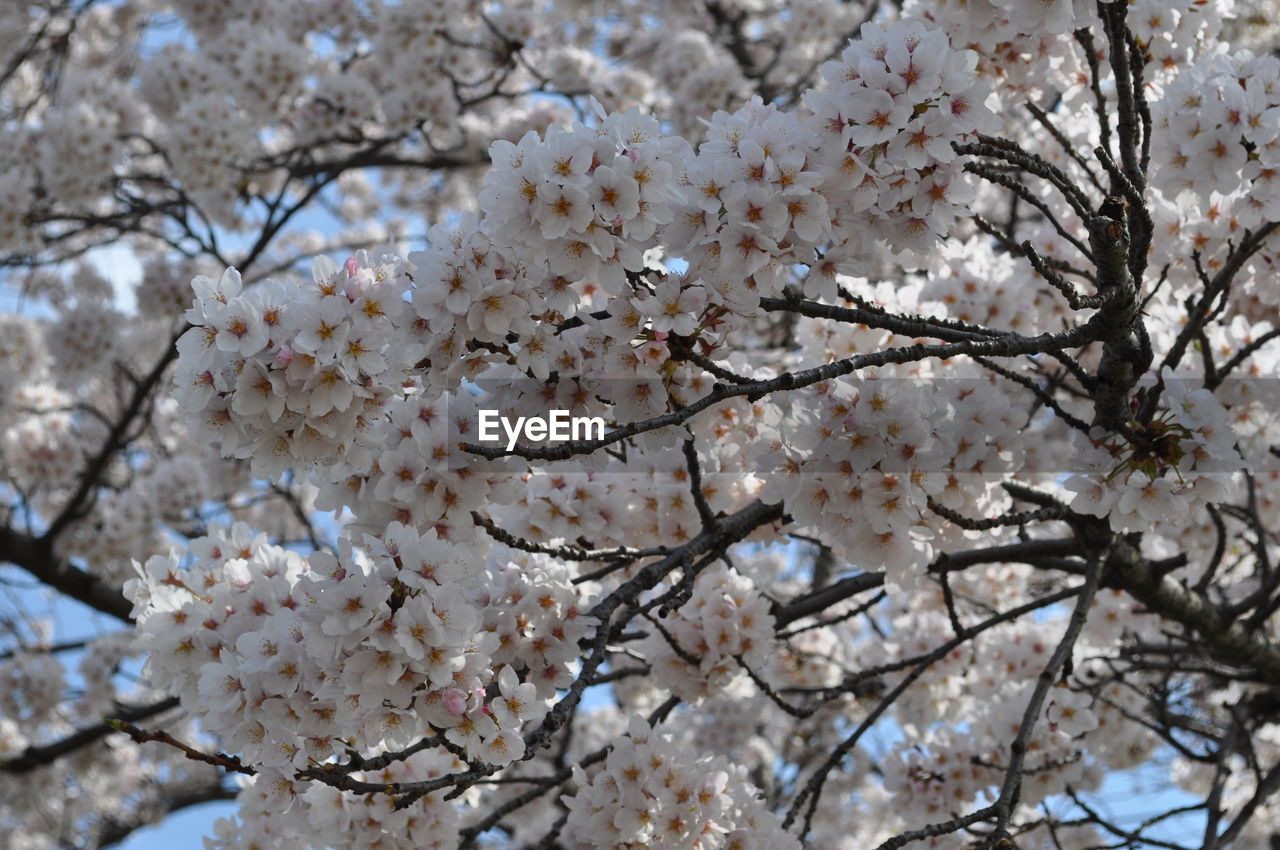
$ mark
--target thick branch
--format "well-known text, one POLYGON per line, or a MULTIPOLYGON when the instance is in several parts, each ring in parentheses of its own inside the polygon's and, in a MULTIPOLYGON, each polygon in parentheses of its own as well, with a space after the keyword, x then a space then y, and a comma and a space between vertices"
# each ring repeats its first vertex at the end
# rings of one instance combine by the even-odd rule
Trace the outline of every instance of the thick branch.
POLYGON ((132 605, 122 594, 120 589, 56 556, 49 541, 30 537, 0 526, 0 559, 18 566, 40 581, 63 594, 97 610, 111 615, 123 621, 132 623, 131 613, 132 605))
MULTIPOLYGON (((22 774, 46 765, 54 760, 95 742, 116 730, 117 723, 105 721, 80 730, 50 744, 29 747, 20 755, 0 764, 0 772, 22 774)), ((179 701, 175 696, 149 705, 133 707, 117 713, 113 721, 131 722, 148 718, 177 707, 179 701)))
POLYGON ((1159 615, 1178 622, 1197 633, 1203 642, 1224 660, 1236 666, 1257 671, 1266 682, 1280 682, 1280 649, 1257 630, 1251 630, 1197 592, 1184 586, 1157 569, 1156 565, 1144 558, 1133 543, 1123 542, 1116 547, 1108 561, 1104 584, 1124 590, 1159 615))

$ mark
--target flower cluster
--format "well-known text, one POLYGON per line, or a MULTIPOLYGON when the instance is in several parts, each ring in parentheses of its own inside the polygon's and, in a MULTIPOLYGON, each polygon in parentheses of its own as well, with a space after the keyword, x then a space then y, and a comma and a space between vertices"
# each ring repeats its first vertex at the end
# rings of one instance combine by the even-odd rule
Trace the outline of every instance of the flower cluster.
POLYGON ((1158 523, 1180 522, 1199 517, 1205 506, 1231 498, 1236 488, 1233 473, 1243 465, 1226 409, 1208 388, 1192 389, 1166 367, 1162 374, 1167 413, 1136 434, 1133 443, 1118 435, 1081 445, 1080 461, 1100 471, 1073 475, 1063 485, 1076 494, 1070 503, 1073 510, 1108 519, 1115 530, 1137 530, 1158 523))
POLYGON ((917 21, 902 21, 885 29, 875 23, 863 24, 860 38, 849 43, 838 60, 823 64, 821 72, 829 87, 808 93, 804 99, 820 141, 820 169, 829 177, 823 186, 835 221, 835 243, 855 256, 870 248, 870 239, 883 239, 891 248, 926 252, 965 210, 974 190, 958 166, 953 144, 972 132, 992 130, 996 119, 985 103, 990 89, 976 75, 977 53, 952 49, 944 31, 926 29, 917 21))
MULTIPOLYGON (((1044 32, 1052 34, 1068 34, 1079 28, 1089 26, 1095 19, 1094 10, 1095 4, 1086 0, 992 0, 993 5, 1007 16, 1010 24, 1022 33, 1034 34, 1044 32)), ((1102 0, 1102 2, 1114 2, 1114 0, 1102 0)))
POLYGON ((1156 79, 1170 77, 1173 70, 1180 73, 1201 54, 1212 49, 1211 44, 1217 40, 1227 20, 1240 12, 1238 0, 1132 0, 1126 19, 1127 24, 1145 50, 1148 64, 1147 73, 1156 79))
POLYGON ((722 756, 700 758, 677 743, 675 733, 662 726, 651 728, 641 719, 633 716, 627 737, 614 744, 603 767, 590 778, 578 765, 573 768, 579 791, 563 799, 570 812, 564 833, 575 850, 610 847, 646 847, 673 850, 733 848, 737 850, 786 850, 801 846, 796 838, 781 830, 777 817, 763 808, 745 776, 745 767, 732 765, 722 756))
MULTIPOLYGON (((797 521, 809 525, 839 553, 864 569, 886 568, 892 584, 911 588, 934 551, 935 519, 927 515, 929 497, 948 507, 985 510, 992 504, 995 475, 1019 469, 1023 456, 1022 421, 1004 402, 1006 387, 956 369, 944 374, 890 368, 864 373, 865 381, 840 380, 824 385, 818 399, 801 409, 787 411, 790 432, 784 436, 776 426, 760 428, 767 437, 768 454, 762 455, 763 499, 783 501, 797 521)), ((864 335, 888 341, 886 332, 871 332, 864 335)))
MULTIPOLYGON (((394 523, 380 539, 365 539, 371 558, 359 558, 345 545, 337 556, 319 551, 305 561, 238 524, 230 529, 218 527, 191 545, 199 561, 184 568, 172 557, 152 557, 128 586, 140 624, 140 647, 150 651, 147 669, 150 680, 179 693, 190 710, 199 712, 208 731, 219 734, 254 763, 286 772, 331 759, 341 751, 340 742, 361 751, 403 748, 422 736, 439 733, 479 761, 506 765, 524 753, 522 727, 542 717, 548 677, 540 668, 537 683, 521 682, 512 663, 495 659, 516 657, 499 613, 512 611, 510 594, 493 611, 493 577, 469 550, 394 523)), ((556 633, 574 641, 585 632, 585 618, 573 620, 570 584, 531 572, 522 579, 528 602, 515 608, 517 621, 548 645, 556 633), (560 621, 544 635, 537 626, 553 618, 560 621)))
POLYGON ((381 536, 387 525, 394 522, 437 533, 444 539, 462 543, 476 533, 469 513, 484 504, 504 504, 512 501, 516 479, 502 469, 502 464, 465 455, 457 447, 460 442, 476 438, 476 399, 464 393, 442 395, 431 401, 425 392, 393 399, 370 420, 362 438, 368 443, 314 476, 320 486, 316 506, 327 511, 349 506, 355 514, 347 530, 381 536))
MULTIPOLYGON (((220 818, 212 826, 212 836, 204 839, 205 850, 241 850, 248 847, 277 848, 306 846, 315 850, 357 850, 372 846, 392 850, 454 850, 458 845, 459 810, 438 791, 427 794, 411 806, 399 807, 386 795, 353 796, 318 782, 298 788, 280 773, 272 771, 245 780, 237 797, 239 808, 233 817, 220 818)), ((364 781, 386 783, 432 779, 465 769, 465 764, 453 755, 437 749, 422 750, 379 771, 362 771, 355 774, 364 781)))
POLYGON ((535 687, 538 699, 551 699, 558 689, 569 686, 578 670, 579 641, 591 633, 597 623, 585 613, 588 600, 583 586, 574 587, 568 568, 548 557, 506 550, 496 546, 495 556, 504 562, 489 574, 482 612, 485 630, 496 636, 496 647, 491 653, 494 664, 512 665, 523 670, 527 681, 535 687))
POLYGON ((1280 59, 1270 55, 1256 56, 1246 52, 1238 56, 1210 55, 1178 75, 1152 113, 1162 131, 1154 136, 1153 161, 1163 193, 1172 199, 1182 192, 1194 193, 1206 209, 1213 195, 1229 196, 1245 185, 1249 189, 1250 201, 1265 220, 1274 220, 1280 209, 1280 184, 1275 175, 1280 166, 1280 59))
POLYGON ((47 191, 67 203, 78 203, 94 197, 100 190, 104 175, 110 175, 120 156, 121 115, 106 108, 98 108, 92 100, 71 100, 67 107, 47 117, 42 128, 44 136, 40 151, 41 156, 40 167, 47 191))
POLYGON ((393 344, 397 325, 406 310, 403 296, 409 285, 396 260, 371 263, 363 251, 340 268, 323 256, 314 261, 312 285, 287 285, 270 281, 243 293, 239 273, 229 268, 218 281, 200 275, 193 282, 197 300, 186 316, 193 326, 178 342, 180 358, 175 378, 175 397, 209 439, 219 445, 224 456, 251 457, 254 474, 268 479, 291 467, 336 458, 358 442, 369 421, 401 383, 417 351, 393 344))
POLYGON ((469 344, 473 341, 485 343, 487 348, 505 344, 509 335, 517 337, 517 363, 544 379, 559 352, 558 339, 534 319, 551 311, 567 315, 576 311, 579 295, 566 278, 548 282, 543 276, 532 274, 520 260, 518 251, 500 248, 469 216, 456 227, 437 226, 430 231, 431 251, 410 253, 415 287, 412 298, 417 320, 409 328, 410 337, 423 346, 423 362, 429 366, 424 379, 429 389, 449 387, 488 368, 493 354, 469 344))
POLYGON ((62 307, 58 320, 64 331, 49 339, 49 353, 58 365, 56 372, 60 385, 70 387, 85 379, 100 358, 109 360, 120 352, 121 344, 119 329, 123 323, 123 316, 119 311, 91 301, 84 301, 62 307))
POLYGON ((769 610, 769 604, 750 579, 724 566, 717 566, 703 572, 694 580, 690 599, 671 616, 651 621, 652 630, 641 647, 659 682, 686 701, 698 701, 728 686, 743 666, 756 670, 769 656, 774 634, 774 619, 769 610), (696 669, 687 659, 697 659, 696 669))
POLYGON ((7 481, 15 486, 27 489, 62 485, 71 480, 76 472, 80 447, 70 414, 66 410, 68 396, 52 386, 23 386, 10 401, 17 406, 24 406, 34 414, 13 422, 0 433, 0 459, 4 464, 7 481))
POLYGON ((684 174, 684 202, 664 234, 670 252, 689 261, 689 277, 704 280, 714 300, 738 312, 753 314, 760 297, 776 295, 784 283, 787 264, 814 262, 815 249, 830 240, 831 226, 827 200, 819 190, 825 176, 814 168, 813 155, 817 145, 814 131, 793 114, 762 103, 758 96, 733 113, 717 110, 707 127, 707 138, 684 174))
POLYGON ((569 128, 550 127, 544 140, 531 131, 515 144, 499 139, 489 151, 494 167, 480 193, 479 203, 489 232, 500 234, 507 245, 526 245, 533 258, 549 264, 551 274, 596 283, 603 291, 617 296, 625 289, 626 273, 645 269, 644 252, 658 227, 672 220, 672 204, 681 197, 677 181, 690 154, 687 141, 663 134, 656 119, 635 109, 606 116, 600 108, 598 129, 578 123, 569 128))

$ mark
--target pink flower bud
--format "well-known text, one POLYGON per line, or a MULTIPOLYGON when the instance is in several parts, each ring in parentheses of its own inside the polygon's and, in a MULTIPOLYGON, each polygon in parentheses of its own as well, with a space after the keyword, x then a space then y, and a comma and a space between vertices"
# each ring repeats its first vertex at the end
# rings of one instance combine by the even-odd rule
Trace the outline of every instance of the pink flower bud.
POLYGON ((355 257, 348 257, 344 263, 344 268, 349 278, 350 277, 354 277, 358 271, 358 265, 355 257))
POLYGON ((442 704, 446 712, 455 717, 461 717, 467 712, 467 696, 466 692, 458 688, 447 688, 443 694, 442 704))
POLYGON ((287 344, 282 344, 278 349, 275 356, 275 363, 281 366, 288 366, 294 358, 294 350, 287 344))

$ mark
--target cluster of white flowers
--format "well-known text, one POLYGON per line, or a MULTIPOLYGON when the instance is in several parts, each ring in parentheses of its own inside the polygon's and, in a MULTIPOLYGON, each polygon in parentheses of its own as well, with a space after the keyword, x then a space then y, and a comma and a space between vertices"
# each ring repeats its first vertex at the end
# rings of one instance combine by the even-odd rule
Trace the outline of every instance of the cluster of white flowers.
MULTIPOLYGON (((100 359, 109 360, 119 352, 121 340, 120 331, 124 318, 120 311, 92 301, 82 301, 71 305, 63 305, 58 318, 61 332, 48 338, 46 347, 58 366, 54 373, 60 385, 70 388, 84 381, 100 359)), ((95 274, 92 270, 80 269, 80 274, 95 274)))
POLYGON ((764 104, 757 96, 734 113, 716 111, 708 125, 706 138, 684 176, 684 202, 664 234, 670 252, 689 261, 689 277, 704 279, 715 301, 739 313, 754 314, 761 296, 777 295, 784 283, 788 264, 813 262, 816 248, 830 241, 831 225, 827 199, 819 190, 825 176, 814 168, 815 133, 795 115, 764 104))
POLYGON ((545 714, 545 700, 568 674, 566 658, 589 625, 576 611, 576 594, 566 579, 528 570, 500 596, 489 589, 503 584, 503 573, 486 573, 484 559, 459 546, 393 523, 381 539, 365 539, 371 558, 358 558, 345 544, 337 556, 319 551, 305 560, 239 524, 229 529, 217 527, 190 547, 198 562, 182 567, 173 556, 153 556, 128 585, 139 621, 140 647, 149 651, 148 679, 181 695, 184 705, 201 716, 205 727, 257 764, 280 771, 299 770, 339 754, 342 743, 364 753, 382 747, 399 749, 426 735, 441 734, 475 760, 504 765, 523 756, 522 727, 545 714), (549 676, 547 666, 533 668, 525 642, 541 646, 548 666, 558 658, 560 676, 549 676), (519 681, 517 663, 536 683, 519 681))
POLYGON ((175 397, 204 434, 219 445, 224 456, 251 457, 254 475, 271 479, 287 468, 339 457, 355 443, 404 378, 418 352, 411 347, 393 345, 397 324, 407 308, 403 298, 409 284, 397 262, 385 259, 372 265, 363 251, 340 268, 323 256, 315 259, 312 285, 285 285, 269 281, 245 293, 238 273, 229 268, 218 281, 200 275, 193 281, 197 300, 186 316, 194 326, 178 342, 181 357, 175 377, 175 397))
POLYGON ((1115 530, 1139 530, 1157 524, 1198 520, 1206 505, 1232 499, 1237 483, 1233 474, 1244 466, 1226 409, 1209 388, 1193 389, 1166 367, 1162 374, 1167 413, 1153 422, 1133 445, 1121 436, 1076 441, 1082 445, 1077 460, 1094 471, 1072 475, 1062 486, 1076 494, 1070 503, 1073 510, 1108 519, 1115 530))
POLYGON ((797 839, 782 830, 777 817, 763 807, 746 777, 745 766, 733 765, 722 756, 702 757, 677 743, 675 734, 663 726, 651 728, 639 717, 632 718, 628 736, 615 743, 603 767, 590 777, 580 766, 573 768, 579 791, 563 800, 570 810, 564 833, 573 850, 646 847, 656 850, 720 850, 786 850, 801 847, 797 839))
MULTIPOLYGON (((1002 783, 1004 756, 1022 721, 1021 713, 1032 689, 1029 682, 1002 690, 997 701, 973 705, 969 713, 971 727, 963 733, 951 728, 934 729, 894 748, 883 761, 884 784, 905 822, 943 820, 1002 783)), ((1089 694, 1058 687, 1052 689, 1045 714, 1027 747, 1032 754, 1024 769, 1028 770, 1021 805, 1032 806, 1069 785, 1083 789, 1094 787, 1100 777, 1076 756, 1082 743, 1075 738, 1096 728, 1098 720, 1088 707, 1094 700, 1089 694)))
POLYGON ((686 137, 693 139, 701 132, 705 116, 723 108, 725 104, 745 101, 750 97, 751 88, 738 62, 712 40, 706 32, 692 28, 670 30, 654 45, 655 60, 652 73, 661 90, 670 93, 663 105, 673 124, 686 137))
POLYGON ((1217 39, 1224 25, 1237 11, 1238 0, 1132 0, 1125 22, 1148 54, 1146 73, 1149 79, 1165 77, 1175 70, 1180 71, 1205 50, 1211 40, 1217 39))
MULTIPOLYGON (((686 541, 695 536, 701 524, 686 478, 660 450, 643 454, 634 471, 574 472, 552 471, 527 477, 516 500, 494 511, 508 530, 526 539, 543 541, 589 539, 601 545, 633 545, 637 540, 657 545, 665 541, 686 541)), ((714 509, 736 510, 757 490, 750 476, 736 472, 704 477, 704 494, 714 509)))
MULTIPOLYGON (((1000 502, 995 486, 1000 476, 1021 470, 1026 452, 1021 432, 1026 418, 1007 406, 1009 387, 963 369, 940 371, 890 367, 862 373, 863 380, 839 380, 823 385, 816 401, 785 413, 786 435, 776 423, 758 427, 765 440, 758 468, 766 483, 761 498, 782 501, 797 521, 810 526, 841 555, 865 569, 887 569, 891 584, 912 588, 933 555, 940 524, 927 510, 928 497, 953 510, 975 513, 990 510, 1000 502)), ((869 346, 889 345, 890 333, 863 330, 861 336, 869 346)), ((812 349, 846 351, 830 338, 812 349)), ((850 351, 866 350, 852 343, 850 351)), ((840 333, 859 335, 855 328, 840 333)))
MULTIPOLYGON (((459 810, 438 791, 424 796, 411 806, 397 807, 393 799, 384 795, 355 796, 316 782, 299 788, 278 772, 269 772, 247 779, 236 799, 240 807, 234 817, 219 818, 212 826, 212 836, 204 839, 205 850, 242 850, 246 848, 311 848, 315 850, 454 850, 458 845, 459 810)), ((419 751, 380 770, 357 773, 366 781, 388 783, 431 779, 465 769, 465 764, 452 755, 437 749, 419 751)))
MULTIPOLYGON (((882 759, 884 786, 902 824, 945 819, 964 809, 968 802, 989 795, 1003 783, 1009 745, 1024 731, 1026 704, 1067 620, 1064 611, 1037 624, 1004 625, 932 663, 893 708, 895 718, 909 734, 882 759)), ((1123 712, 1135 710, 1139 699, 1118 683, 1098 687, 1096 676, 1106 677, 1105 664, 1089 662, 1047 690, 1041 715, 1027 737, 1021 805, 1030 816, 1040 802, 1070 786, 1081 792, 1099 787, 1103 777, 1102 766, 1123 770, 1142 758, 1155 744, 1155 736, 1137 735, 1123 721, 1123 712)), ((867 663, 889 663, 926 655, 953 634, 936 587, 894 604, 888 640, 873 645, 867 663)), ((1144 628, 1123 595, 1107 593, 1095 598, 1094 613, 1076 651, 1083 656, 1111 645, 1117 620, 1123 628, 1144 628)), ((1026 566, 1002 565, 956 576, 955 594, 978 594, 994 603, 1032 574, 1026 566)), ((901 674, 891 673, 885 684, 893 684, 901 674)))
POLYGON ((194 88, 187 99, 183 99, 178 114, 164 126, 174 170, 181 176, 182 185, 205 213, 224 226, 233 227, 240 223, 235 208, 240 195, 238 190, 240 169, 259 152, 250 129, 252 123, 236 105, 214 91, 194 88))
POLYGON ((94 198, 101 190, 105 175, 110 175, 120 155, 121 144, 120 140, 119 115, 108 109, 98 107, 91 101, 72 101, 67 107, 48 117, 43 126, 44 139, 40 148, 41 159, 40 166, 46 189, 61 200, 74 203, 94 198))
POLYGON ((4 684, 0 692, 0 715, 30 725, 50 720, 58 710, 63 690, 64 667, 57 658, 47 654, 31 653, 0 663, 0 683, 4 684))
POLYGON ((577 308, 578 293, 565 277, 553 282, 529 272, 513 250, 501 248, 467 216, 455 227, 435 226, 430 233, 431 251, 410 253, 409 260, 415 265, 413 303, 418 319, 410 328, 414 340, 423 340, 423 360, 430 366, 423 379, 429 389, 447 388, 488 368, 493 355, 482 349, 474 351, 467 345, 472 339, 501 346, 512 333, 518 338, 517 361, 544 380, 561 347, 557 337, 534 320, 550 310, 568 316, 577 308))
POLYGON ((304 44, 281 38, 279 32, 242 19, 231 23, 214 41, 207 44, 205 49, 219 56, 227 55, 237 102, 255 123, 268 121, 280 112, 281 106, 290 106, 301 91, 311 63, 311 54, 304 44))
POLYGON ((487 585, 482 596, 484 628, 497 636, 497 646, 491 653, 494 664, 512 665, 523 670, 527 681, 532 683, 540 700, 553 698, 557 690, 569 686, 579 669, 579 641, 590 634, 597 623, 586 615, 590 588, 580 583, 575 586, 567 566, 546 556, 523 553, 496 547, 491 557, 500 563, 487 576, 487 585))
POLYGON ((46 356, 41 329, 32 319, 16 314, 0 314, 0 422, 12 415, 11 400, 20 390, 31 392, 26 385, 31 378, 42 374, 46 356))
POLYGON ((968 177, 960 171, 952 144, 977 131, 989 131, 999 124, 986 103, 990 88, 977 77, 977 53, 952 48, 944 31, 927 29, 917 21, 902 21, 886 29, 875 23, 863 24, 860 38, 850 42, 838 61, 826 62, 820 70, 829 87, 806 94, 805 104, 813 113, 811 121, 820 139, 820 169, 829 177, 823 188, 831 206, 836 244, 855 257, 870 249, 869 240, 880 239, 896 250, 928 251, 966 209, 974 191, 968 177))
POLYGON ((626 273, 645 269, 644 252, 659 226, 672 220, 672 204, 681 197, 677 181, 691 152, 685 139, 663 134, 656 119, 635 109, 606 116, 597 104, 600 122, 595 130, 576 122, 571 128, 551 127, 544 140, 529 132, 516 145, 499 139, 490 149, 493 167, 478 200, 488 229, 510 245, 525 245, 538 262, 548 262, 551 274, 568 276, 575 281, 593 281, 606 293, 620 295, 626 286, 626 273))
POLYGON ((1194 192, 1206 208, 1212 195, 1229 196, 1244 185, 1249 188, 1250 202, 1264 220, 1274 220, 1280 211, 1280 183, 1275 176, 1280 167, 1280 59, 1270 55, 1255 56, 1247 51, 1239 55, 1209 54, 1180 73, 1172 82, 1152 113, 1161 131, 1153 136, 1153 159, 1162 193, 1172 199, 1182 191, 1194 192))
POLYGON ((34 489, 39 485, 50 487, 63 485, 72 480, 78 467, 79 444, 68 409, 69 396, 52 386, 26 385, 15 392, 9 401, 13 406, 29 410, 32 414, 17 419, 0 433, 0 459, 4 464, 8 484, 25 489, 34 489))
MULTIPOLYGON (((968 323, 990 327, 1005 327, 1022 335, 1033 335, 1059 327, 1060 316, 1065 307, 1064 301, 1045 284, 1037 287, 1030 286, 1025 272, 1009 254, 996 252, 987 238, 974 237, 966 240, 951 239, 930 256, 928 278, 919 295, 923 306, 933 305, 937 308, 929 312, 968 323)), ((1057 254, 1052 245, 1038 248, 1045 257, 1057 254)))
POLYGON ((742 671, 742 665, 755 671, 768 658, 774 641, 774 620, 767 601, 749 578, 721 565, 704 570, 694 581, 690 599, 669 617, 652 619, 650 633, 643 642, 642 650, 658 682, 686 701, 697 702, 727 687, 742 671), (690 664, 688 658, 698 659, 697 666, 690 664))
MULTIPOLYGON (((1214 390, 1214 397, 1228 410, 1230 427, 1238 440, 1237 444, 1247 468, 1256 472, 1276 471, 1277 459, 1269 450, 1280 441, 1280 384, 1270 377, 1280 373, 1280 354, 1274 347, 1263 346, 1247 357, 1234 377, 1229 378, 1214 390)), ((1211 345, 1220 356, 1231 357, 1264 336, 1272 327, 1266 322, 1250 322, 1238 315, 1231 323, 1216 328, 1210 338, 1211 345)))
MULTIPOLYGON (((458 75, 454 79, 472 78, 484 65, 477 61, 476 51, 462 49, 461 44, 495 42, 494 34, 471 14, 462 0, 411 0, 403 3, 381 5, 376 13, 375 54, 381 59, 362 69, 358 76, 367 78, 376 96, 367 104, 356 104, 356 110, 365 111, 376 105, 381 107, 381 123, 392 131, 406 130, 424 122, 436 138, 449 138, 457 119, 458 103, 450 82, 449 72, 458 75)), ((361 32, 365 24, 353 9, 339 13, 355 18, 347 28, 348 36, 361 32)), ((350 77, 334 64, 325 69, 332 78, 350 77)), ((317 102, 319 107, 336 112, 333 106, 317 102)))
POLYGON ((33 193, 34 182, 32 176, 24 169, 14 167, 9 163, 4 163, 4 167, 0 168, 0 243, 21 250, 30 242, 31 235, 25 210, 33 193))

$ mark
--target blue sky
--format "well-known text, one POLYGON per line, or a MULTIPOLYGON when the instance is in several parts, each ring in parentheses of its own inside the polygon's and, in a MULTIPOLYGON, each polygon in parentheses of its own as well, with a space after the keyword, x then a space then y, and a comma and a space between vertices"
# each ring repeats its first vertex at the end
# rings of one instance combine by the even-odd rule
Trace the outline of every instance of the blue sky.
POLYGON ((115 846, 121 850, 199 850, 203 847, 202 838, 212 832, 214 820, 234 813, 236 805, 229 802, 216 802, 200 805, 171 815, 158 825, 146 827, 136 831, 123 842, 115 846))

